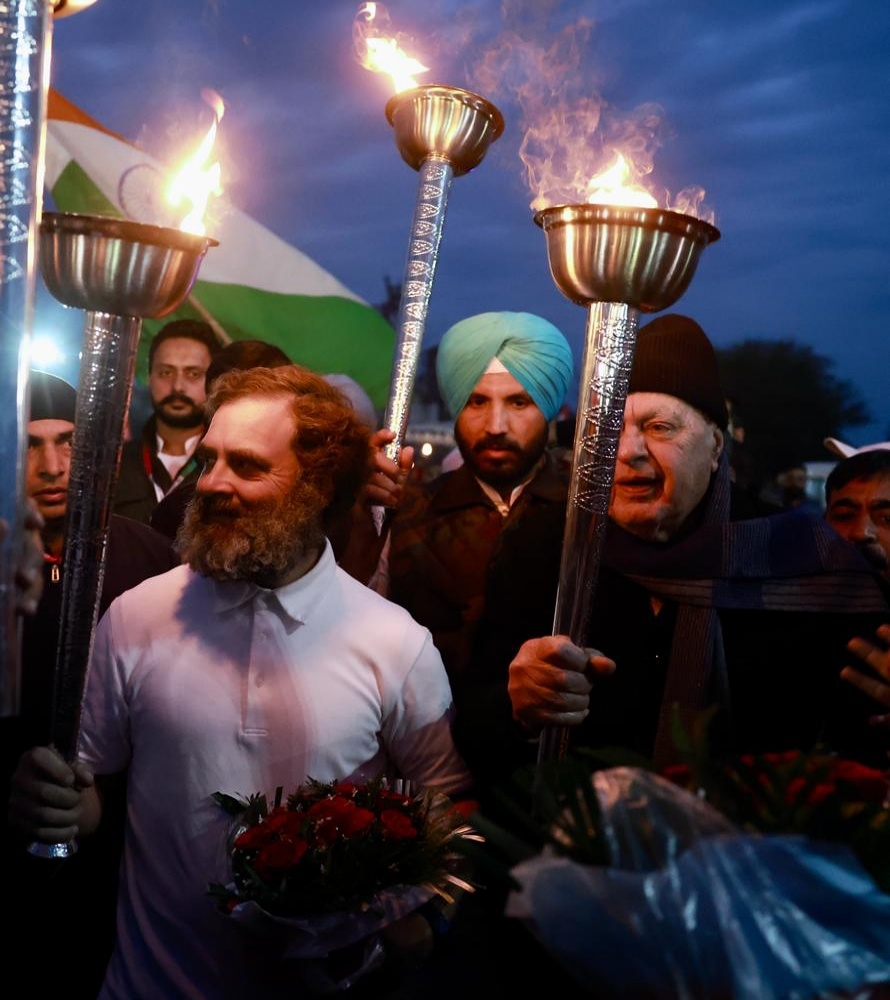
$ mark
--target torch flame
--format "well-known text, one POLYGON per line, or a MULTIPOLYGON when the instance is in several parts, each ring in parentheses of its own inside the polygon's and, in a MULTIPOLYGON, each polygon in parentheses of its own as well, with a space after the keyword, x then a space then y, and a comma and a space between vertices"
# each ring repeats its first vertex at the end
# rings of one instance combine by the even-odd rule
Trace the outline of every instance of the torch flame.
POLYGON ((587 203, 649 208, 658 206, 657 200, 641 185, 630 182, 631 171, 622 153, 617 153, 615 162, 588 182, 586 199, 587 203))
POLYGON ((360 5, 353 24, 353 37, 357 58, 366 69, 390 75, 396 93, 418 86, 414 75, 425 72, 429 69, 401 48, 398 37, 384 34, 389 22, 389 16, 383 4, 368 1, 360 5))
POLYGON ((204 167, 213 149, 219 124, 224 114, 224 104, 220 96, 213 90, 202 90, 202 97, 214 109, 214 120, 194 154, 189 157, 174 177, 167 190, 167 199, 172 206, 180 206, 185 199, 191 204, 191 209, 179 225, 180 230, 198 235, 205 235, 205 227, 203 218, 210 197, 223 194, 220 181, 221 169, 218 161, 208 167, 204 167))

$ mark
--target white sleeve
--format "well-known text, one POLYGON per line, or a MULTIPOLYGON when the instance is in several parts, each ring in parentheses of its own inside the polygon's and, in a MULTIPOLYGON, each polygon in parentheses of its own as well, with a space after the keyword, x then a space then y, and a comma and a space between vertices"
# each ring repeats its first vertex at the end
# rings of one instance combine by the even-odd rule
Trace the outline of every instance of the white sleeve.
POLYGON ((403 683, 396 706, 384 721, 383 733, 388 752, 403 777, 410 779, 420 786, 434 788, 448 795, 467 791, 472 783, 470 773, 454 744, 451 731, 453 712, 452 694, 446 672, 440 655, 428 631, 419 652, 403 683))

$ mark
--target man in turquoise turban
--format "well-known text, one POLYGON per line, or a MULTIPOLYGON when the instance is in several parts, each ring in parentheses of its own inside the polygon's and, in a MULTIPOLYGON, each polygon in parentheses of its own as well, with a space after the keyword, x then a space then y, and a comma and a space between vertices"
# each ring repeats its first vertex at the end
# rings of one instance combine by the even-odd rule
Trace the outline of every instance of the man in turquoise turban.
MULTIPOLYGON (((430 630, 448 671, 455 703, 454 739, 475 779, 474 794, 489 815, 498 804, 490 792, 508 778, 499 755, 491 752, 491 715, 509 717, 508 673, 510 661, 523 641, 552 630, 568 489, 568 471, 549 446, 550 428, 572 384, 572 352, 563 334, 545 318, 522 312, 488 312, 460 320, 443 335, 437 354, 436 372, 440 391, 454 421, 454 435, 463 461, 459 467, 427 483, 409 486, 390 523, 389 596, 430 630)), ((536 970, 535 944, 503 917, 504 898, 492 887, 464 898, 451 928, 427 968, 418 991, 453 979, 453 969, 465 967, 479 980, 497 982, 508 993, 520 994, 536 970)), ((547 968, 555 994, 566 995, 567 983, 547 968)))
POLYGON ((573 372, 572 353, 562 333, 544 318, 525 312, 487 312, 470 317, 453 325, 442 338, 437 355, 436 368, 439 388, 453 418, 457 419, 478 381, 495 358, 521 384, 548 421, 555 417, 565 397, 573 372))
POLYGON ((543 317, 523 312, 487 312, 461 320, 444 333, 438 350, 436 371, 440 392, 454 420, 454 434, 463 462, 459 467, 427 483, 409 487, 391 523, 388 596, 430 629, 448 670, 456 705, 455 738, 481 789, 504 774, 489 774, 490 755, 476 752, 486 701, 493 696, 507 704, 507 668, 516 648, 542 625, 546 631, 552 627, 568 485, 567 473, 548 447, 551 423, 565 399, 573 376, 572 352, 563 334, 543 317))

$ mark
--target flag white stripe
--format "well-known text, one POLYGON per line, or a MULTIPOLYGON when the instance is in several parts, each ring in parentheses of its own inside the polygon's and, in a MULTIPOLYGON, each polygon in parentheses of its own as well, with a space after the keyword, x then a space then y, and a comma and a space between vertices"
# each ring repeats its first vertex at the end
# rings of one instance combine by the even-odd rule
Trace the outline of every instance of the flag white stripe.
MULTIPOLYGON (((244 285, 265 291, 294 295, 335 296, 368 304, 303 253, 221 198, 215 200, 208 234, 218 240, 220 245, 209 251, 201 267, 201 281, 244 285)), ((69 121, 50 119, 47 124, 46 161, 46 185, 52 190, 66 166, 73 160, 80 166, 105 197, 129 217, 134 216, 122 206, 122 191, 139 193, 140 178, 154 178, 167 172, 161 164, 139 149, 99 130, 69 121)), ((161 223, 157 218, 140 217, 137 221, 161 223)))

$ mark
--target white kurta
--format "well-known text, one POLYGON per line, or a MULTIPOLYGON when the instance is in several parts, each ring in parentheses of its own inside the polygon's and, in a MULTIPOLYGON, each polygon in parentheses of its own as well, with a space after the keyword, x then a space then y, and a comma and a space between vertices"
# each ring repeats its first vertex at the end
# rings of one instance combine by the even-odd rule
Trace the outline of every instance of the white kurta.
POLYGON ((118 911, 118 938, 101 999, 250 997, 253 985, 242 952, 242 931, 217 912, 207 892, 208 883, 229 881, 225 842, 231 820, 210 797, 216 790, 241 795, 263 791, 271 798, 279 785, 286 794, 307 779, 370 778, 383 771, 452 794, 469 787, 469 774, 455 750, 450 735, 451 693, 441 659, 428 633, 403 610, 355 581, 337 567, 329 543, 319 563, 302 579, 273 592, 245 583, 217 583, 181 566, 126 593, 113 603, 97 629, 83 712, 80 757, 99 775, 129 768, 126 844, 118 911))

